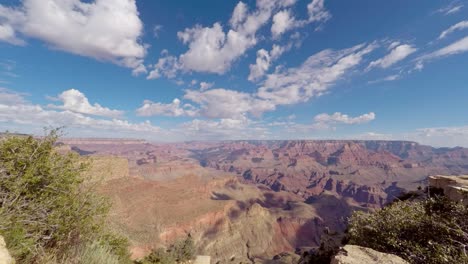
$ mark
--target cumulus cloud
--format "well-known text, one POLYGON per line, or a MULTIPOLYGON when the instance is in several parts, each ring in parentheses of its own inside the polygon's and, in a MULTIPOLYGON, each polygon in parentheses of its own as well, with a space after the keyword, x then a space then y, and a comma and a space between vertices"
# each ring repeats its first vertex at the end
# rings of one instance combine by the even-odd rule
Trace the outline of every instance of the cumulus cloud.
MULTIPOLYGON (((182 71, 187 71, 204 72, 222 74, 231 68, 231 65, 248 50, 258 43, 257 34, 258 30, 266 24, 271 17, 274 10, 291 6, 296 2, 292 0, 258 0, 254 10, 249 10, 248 6, 243 2, 239 2, 234 9, 230 20, 229 27, 224 28, 220 22, 216 22, 211 26, 206 27, 199 25, 186 29, 177 33, 178 38, 189 47, 187 51, 179 56, 173 64, 175 72, 182 71)), ((153 74, 155 78, 162 75, 153 74)))
POLYGON ((458 54, 463 53, 468 51, 468 36, 467 36, 444 47, 431 53, 421 56, 417 59, 420 64, 422 62, 421 61, 439 58, 458 54))
POLYGON ((255 123, 247 118, 243 117, 244 118, 235 119, 225 118, 217 120, 211 120, 195 119, 189 122, 184 123, 181 125, 182 131, 188 138, 209 139, 258 139, 269 138, 271 133, 264 127, 255 123))
POLYGON ((387 133, 380 133, 370 132, 352 136, 348 138, 374 140, 403 140, 414 141, 426 145, 437 147, 455 147, 459 146, 464 147, 468 147, 468 126, 454 126, 452 127, 443 127, 421 128, 409 131, 391 134, 387 133))
POLYGON ((203 91, 210 89, 212 86, 213 88, 214 83, 204 82, 200 82, 200 90, 203 91))
POLYGON ((337 112, 331 115, 326 113, 319 114, 315 116, 312 123, 305 124, 303 123, 297 123, 290 120, 285 122, 273 122, 268 125, 271 126, 277 126, 284 127, 289 134, 293 133, 296 135, 308 135, 312 131, 316 132, 323 131, 333 131, 337 130, 337 126, 342 125, 355 125, 367 123, 373 121, 376 117, 375 113, 372 112, 355 117, 352 117, 346 114, 344 114, 337 112))
POLYGON ((392 49, 389 54, 388 54, 382 58, 379 59, 371 62, 368 67, 368 70, 375 67, 379 67, 385 69, 404 59, 413 53, 417 50, 416 48, 412 46, 407 44, 402 44, 404 45, 399 45, 392 49))
POLYGON ((25 94, 20 93, 10 90, 9 89, 0 87, 0 104, 7 105, 14 105, 27 103, 24 97, 25 94))
POLYGON ((250 94, 226 89, 212 89, 204 91, 191 90, 187 90, 184 98, 200 105, 200 113, 204 116, 210 118, 224 118, 239 119, 244 118, 247 113, 258 117, 267 111, 271 111, 275 109, 275 105, 268 101, 256 98, 250 94))
POLYGON ((297 20, 296 19, 290 10, 282 10, 276 13, 273 17, 273 21, 271 29, 272 36, 275 39, 281 36, 282 34, 295 28, 299 28, 314 22, 324 22, 330 19, 331 15, 325 8, 324 4, 324 0, 314 0, 307 5, 308 17, 307 19, 297 20))
POLYGON ((261 49, 257 51, 256 63, 249 65, 250 72, 248 78, 249 81, 257 81, 264 76, 270 67, 272 62, 279 58, 283 53, 291 49, 293 44, 291 41, 287 45, 283 46, 274 44, 270 52, 266 51, 265 49, 261 49))
POLYGON ((147 79, 156 79, 162 77, 160 76, 164 76, 171 79, 176 77, 177 71, 181 70, 181 66, 178 61, 177 58, 169 54, 168 50, 163 50, 161 53, 161 57, 159 58, 157 63, 153 65, 150 65, 150 69, 151 69, 148 76, 147 75, 147 79))
POLYGON ((181 101, 176 98, 173 102, 169 104, 155 103, 146 99, 143 103, 143 106, 137 109, 137 114, 141 116, 172 116, 176 117, 181 116, 188 116, 192 117, 197 115, 198 111, 190 104, 181 105, 181 101))
POLYGON ((143 25, 140 19, 135 0, 96 0, 92 2, 76 0, 24 0, 20 7, 7 7, 0 4, 0 18, 3 22, 0 28, 0 39, 13 44, 22 45, 26 41, 18 37, 18 33, 23 36, 39 39, 49 44, 51 48, 61 50, 75 54, 110 62, 137 70, 133 73, 143 73, 143 59, 146 54, 146 46, 140 42, 143 29, 143 25))
POLYGON ((282 34, 288 30, 290 30, 295 24, 295 20, 293 16, 291 16, 290 10, 282 10, 274 15, 273 18, 273 25, 272 23, 271 31, 273 38, 277 38, 282 34))
POLYGON ((38 132, 47 126, 54 127, 60 127, 64 126, 70 128, 74 128, 71 131, 77 135, 80 135, 84 132, 100 133, 106 131, 115 136, 124 133, 145 135, 149 132, 154 133, 161 133, 161 128, 152 125, 149 121, 138 123, 133 123, 126 120, 114 118, 112 119, 100 119, 91 117, 78 112, 66 109, 62 110, 54 110, 44 108, 40 105, 30 103, 25 100, 20 93, 14 92, 10 90, 2 89, 0 93, 0 98, 4 98, 0 102, 0 122, 4 128, 21 126, 22 127, 27 127, 26 131, 30 133, 34 131, 38 132))
POLYGON ((248 80, 251 81, 255 81, 259 79, 260 77, 264 76, 267 70, 269 69, 270 65, 270 56, 268 52, 264 49, 257 50, 257 54, 256 63, 249 66, 250 70, 250 75, 249 73, 248 80))
POLYGON ((162 30, 163 30, 163 26, 158 24, 154 26, 153 29, 153 35, 155 38, 159 38, 159 35, 162 30))
POLYGON ((325 9, 324 4, 324 0, 314 0, 310 3, 309 3, 307 7, 309 18, 308 17, 309 22, 326 21, 331 18, 331 14, 325 9))
POLYGON ((15 31, 11 25, 0 25, 0 40, 14 45, 18 45, 22 46, 26 44, 25 41, 19 38, 18 37, 15 32, 15 31))
POLYGON ((367 123, 375 119, 376 115, 372 112, 355 117, 351 117, 346 114, 343 114, 339 112, 337 112, 331 115, 330 115, 326 113, 319 114, 314 117, 314 121, 316 125, 328 127, 331 125, 336 124, 346 124, 351 125, 358 124, 367 123))
POLYGON ((275 105, 268 101, 257 98, 251 94, 232 90, 217 88, 219 89, 201 90, 186 90, 183 99, 191 102, 191 104, 186 103, 184 104, 177 98, 170 104, 157 103, 147 100, 143 101, 143 106, 137 109, 137 114, 143 116, 191 116, 189 117, 200 116, 212 119, 233 119, 237 120, 247 118, 248 114, 255 117, 259 117, 265 112, 275 110, 275 105))
POLYGON ((239 130, 244 129, 248 126, 250 122, 247 118, 235 119, 224 118, 218 121, 206 120, 195 119, 189 122, 184 123, 182 126, 187 129, 193 131, 202 131, 207 132, 218 133, 218 134, 222 131, 226 131, 226 134, 232 133, 233 130, 239 130))
POLYGON ((263 100, 267 100, 277 105, 285 105, 308 101, 310 98, 319 96, 323 94, 347 73, 361 63, 365 55, 371 52, 375 49, 376 45, 372 44, 367 45, 361 44, 347 49, 335 51, 328 49, 320 52, 311 56, 299 67, 282 70, 267 75, 265 80, 256 95, 263 100))
POLYGON ((448 35, 458 30, 468 29, 468 20, 465 20, 453 25, 446 30, 441 33, 439 37, 439 39, 443 39, 444 38, 448 35))
POLYGON ((123 115, 123 111, 117 110, 113 110, 102 106, 97 103, 91 105, 87 97, 83 93, 78 90, 74 89, 70 89, 61 93, 56 99, 62 102, 64 105, 59 105, 49 104, 48 107, 58 109, 71 111, 77 113, 93 115, 97 116, 110 117, 119 117, 123 115))

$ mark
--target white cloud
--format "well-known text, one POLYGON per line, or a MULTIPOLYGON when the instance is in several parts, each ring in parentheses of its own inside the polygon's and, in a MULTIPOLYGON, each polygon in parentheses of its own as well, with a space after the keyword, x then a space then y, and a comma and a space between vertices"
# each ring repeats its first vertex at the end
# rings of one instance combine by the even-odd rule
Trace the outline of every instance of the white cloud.
POLYGON ((459 6, 455 6, 445 12, 446 15, 449 15, 455 13, 459 11, 463 8, 463 5, 457 5, 459 6))
POLYGON ((301 65, 295 68, 291 68, 284 71, 278 71, 272 74, 268 74, 257 94, 259 98, 270 101, 276 105, 285 105, 308 101, 310 98, 319 96, 323 94, 347 73, 362 62, 364 56, 374 50, 376 45, 372 44, 368 45, 361 44, 348 49, 335 51, 328 49, 311 56, 301 65))
POLYGON ((22 39, 18 38, 14 30, 11 25, 0 25, 0 40, 14 45, 25 45, 26 43, 22 39))
POLYGON ((333 131, 337 130, 337 125, 354 125, 367 123, 373 121, 376 117, 375 113, 372 112, 355 117, 351 117, 349 115, 338 112, 330 115, 326 113, 319 114, 314 117, 314 122, 310 124, 295 123, 290 120, 287 122, 274 122, 269 124, 269 126, 283 126, 288 133, 293 133, 308 135, 312 131, 317 132, 323 130, 329 131, 333 131))
POLYGON ((392 50, 393 49, 401 44, 401 42, 397 41, 395 41, 391 43, 390 44, 387 48, 388 50, 392 50))
POLYGON ((376 115, 372 112, 355 117, 351 117, 346 114, 343 114, 339 112, 337 112, 331 115, 324 113, 316 115, 314 118, 315 123, 318 124, 328 125, 335 124, 346 124, 350 125, 366 123, 371 121, 375 119, 376 115))
POLYGON ((154 26, 153 29, 153 35, 155 38, 159 38, 159 33, 163 30, 163 26, 158 24, 154 26))
POLYGON ((282 54, 292 48, 292 42, 291 42, 285 46, 281 46, 281 45, 274 44, 270 52, 270 56, 272 60, 275 60, 281 56, 282 54))
POLYGON ((93 2, 76 0, 24 0, 21 7, 13 8, 0 5, 0 19, 4 21, 0 29, 0 40, 6 41, 13 44, 24 44, 23 40, 19 39, 15 33, 19 33, 24 36, 39 39, 49 44, 52 48, 100 60, 112 62, 116 64, 134 69, 140 67, 135 73, 142 73, 143 59, 146 54, 146 46, 139 41, 142 35, 143 25, 140 19, 135 0, 97 0, 93 2))
POLYGON ((257 56, 255 64, 250 64, 249 66, 250 72, 248 78, 249 81, 258 81, 262 77, 263 77, 270 67, 272 62, 279 58, 283 53, 291 49, 293 44, 291 41, 287 45, 283 46, 278 45, 274 44, 270 52, 266 51, 265 49, 261 49, 257 51, 257 56))
POLYGON ((66 110, 78 113, 98 116, 111 117, 119 117, 123 115, 123 111, 117 110, 113 110, 102 106, 97 103, 91 105, 87 97, 82 93, 78 90, 74 89, 70 89, 65 91, 58 95, 57 100, 61 101, 64 105, 57 105, 49 104, 48 107, 57 109, 66 110))
POLYGON ((159 58, 157 63, 153 65, 150 65, 151 70, 152 69, 147 77, 147 79, 156 79, 162 77, 160 76, 164 76, 168 78, 175 78, 177 73, 181 68, 181 67, 176 57, 168 54, 170 53, 166 50, 161 51, 161 57, 159 58))
POLYGON ((367 82, 370 84, 373 84, 378 83, 392 81, 399 80, 402 76, 399 74, 392 74, 394 75, 390 75, 383 78, 367 82))
POLYGON ((264 49, 257 50, 257 54, 256 63, 249 66, 250 70, 250 75, 249 73, 248 80, 251 81, 255 81, 259 79, 260 77, 264 76, 267 70, 269 69, 270 65, 270 56, 268 52, 264 49))
POLYGON ((284 33, 292 29, 302 27, 314 22, 325 22, 331 18, 331 14, 326 10, 324 4, 324 0, 314 0, 307 5, 308 18, 303 20, 296 20, 290 10, 282 10, 277 13, 273 16, 273 23, 271 28, 271 32, 274 39, 278 38, 284 33))
POLYGON ((403 140, 414 141, 426 145, 437 147, 458 147, 456 146, 468 147, 468 126, 459 126, 457 127, 444 127, 422 128, 404 132, 391 134, 389 133, 378 133, 372 132, 346 137, 348 138, 372 140, 403 140))
POLYGON ((206 120, 195 119, 189 122, 183 124, 183 127, 193 131, 201 131, 219 133, 222 131, 226 131, 226 134, 232 133, 232 130, 239 130, 244 129, 248 126, 250 122, 247 118, 237 119, 229 119, 225 118, 218 121, 206 120))
POLYGON ((204 82, 200 82, 200 90, 203 91, 210 89, 212 86, 213 88, 214 83, 204 82))
POLYGON ((439 39, 443 39, 444 38, 448 35, 458 30, 468 29, 468 20, 465 20, 453 25, 446 30, 441 33, 439 37, 439 39))
POLYGON ((84 133, 90 132, 94 135, 99 135, 103 132, 107 132, 111 135, 116 136, 128 133, 133 136, 136 134, 141 136, 148 135, 148 132, 153 133, 161 133, 161 128, 152 125, 149 121, 138 123, 132 123, 128 121, 120 119, 99 119, 84 115, 84 114, 68 110, 60 111, 46 109, 39 105, 30 103, 24 99, 22 94, 8 90, 2 89, 0 93, 0 121, 4 129, 22 127, 24 132, 30 133, 39 132, 45 127, 60 127, 64 126, 70 129, 73 134, 80 136, 84 133))
POLYGON ((418 58, 419 63, 421 61, 443 57, 454 55, 466 52, 468 51, 468 36, 467 36, 453 43, 433 52, 422 56, 418 58))
MULTIPOLYGON (((177 33, 179 39, 188 46, 188 50, 179 56, 173 64, 175 72, 182 71, 187 71, 204 72, 222 74, 229 70, 234 62, 243 55, 249 49, 256 45, 258 40, 256 35, 258 30, 268 22, 274 10, 290 6, 296 2, 292 0, 258 0, 255 10, 249 11, 247 5, 240 1, 236 6, 230 20, 230 26, 225 30, 220 22, 215 22, 212 26, 206 27, 199 25, 186 29, 177 33)), ((153 78, 158 78, 162 74, 153 74, 153 78)))
POLYGON ((181 132, 185 134, 188 138, 207 139, 263 139, 269 138, 270 134, 267 128, 264 127, 253 122, 247 118, 243 117, 238 119, 223 118, 216 121, 210 120, 195 119, 189 122, 183 123, 181 126, 181 132))
POLYGON ((247 93, 224 89, 213 89, 204 91, 187 90, 184 98, 200 105, 200 113, 204 116, 210 118, 224 118, 239 119, 244 118, 247 113, 258 117, 267 111, 271 111, 275 109, 275 105, 268 101, 258 99, 247 93))
POLYGON ((371 62, 368 67, 368 70, 375 67, 386 68, 387 68, 404 59, 416 51, 417 49, 411 45, 403 44, 404 45, 399 45, 392 49, 389 54, 388 54, 382 58, 379 59, 371 62))
POLYGON ((461 1, 453 1, 447 6, 439 9, 434 12, 437 13, 441 13, 445 15, 450 15, 458 12, 465 6, 459 2, 461 1))
POLYGON ((216 23, 211 27, 204 27, 198 26, 193 28, 187 29, 183 32, 178 32, 178 36, 184 43, 189 45, 189 50, 180 56, 179 60, 183 68, 187 70, 202 72, 206 72, 222 74, 229 68, 232 62, 240 56, 250 47, 256 44, 256 39, 243 35, 231 29, 227 34, 224 32, 220 23, 216 23))
POLYGON ((309 22, 313 22, 326 21, 331 18, 331 14, 325 9, 324 4, 324 0, 313 0, 307 7, 309 18, 309 22))
POLYGON ((451 147, 460 146, 468 147, 468 126, 463 126, 459 127, 445 127, 427 128, 417 129, 415 133, 411 133, 408 135, 406 137, 419 142, 423 144, 428 144, 434 146, 447 147, 447 146, 451 147))
POLYGON ((192 117, 197 115, 198 111, 193 106, 189 104, 181 105, 181 101, 176 98, 173 102, 169 104, 155 103, 151 101, 147 100, 144 101, 142 106, 136 111, 138 115, 143 116, 172 116, 176 117, 181 116, 188 116, 192 117))
POLYGON ((237 28, 238 27, 246 20, 248 13, 248 6, 244 3, 240 1, 235 7, 230 20, 230 24, 233 28, 237 28))
POLYGON ((422 70, 424 67, 424 63, 420 61, 418 61, 415 65, 413 69, 414 70, 418 71, 422 71, 422 70))
POLYGON ((24 98, 24 96, 25 94, 18 93, 5 88, 0 87, 0 104, 7 105, 15 105, 22 104, 26 103, 26 100, 24 98))
POLYGON ((291 29, 295 24, 295 20, 293 16, 291 16, 290 10, 282 10, 274 15, 273 18, 273 23, 271 29, 271 31, 273 38, 277 38, 283 34, 285 32, 291 29))

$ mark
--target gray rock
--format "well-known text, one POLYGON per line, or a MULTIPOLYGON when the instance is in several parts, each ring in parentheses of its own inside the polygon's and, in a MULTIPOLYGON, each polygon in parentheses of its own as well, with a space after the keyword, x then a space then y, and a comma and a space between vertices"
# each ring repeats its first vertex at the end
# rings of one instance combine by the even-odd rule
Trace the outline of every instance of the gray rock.
POLYGON ((6 244, 3 237, 1 235, 0 238, 0 264, 14 264, 15 262, 15 261, 11 256, 8 251, 6 247, 6 244))
POLYGON ((332 258, 331 264, 408 264, 408 262, 404 260, 400 257, 395 255, 384 253, 379 252, 372 249, 353 245, 347 245, 340 249, 339 253, 332 258))

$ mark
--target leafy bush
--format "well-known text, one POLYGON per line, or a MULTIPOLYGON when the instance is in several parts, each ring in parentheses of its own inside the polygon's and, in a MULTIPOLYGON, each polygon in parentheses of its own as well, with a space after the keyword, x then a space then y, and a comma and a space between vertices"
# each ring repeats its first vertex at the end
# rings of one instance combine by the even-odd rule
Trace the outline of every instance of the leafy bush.
POLYGON ((109 248, 115 255, 123 260, 129 260, 125 240, 109 233, 104 227, 110 204, 104 198, 96 194, 91 185, 86 183, 86 179, 82 175, 89 165, 79 160, 77 155, 72 153, 64 155, 57 153, 54 146, 58 137, 56 129, 47 136, 41 139, 30 137, 6 137, 1 139, 0 144, 0 235, 4 236, 11 254, 22 263, 36 263, 45 258, 61 259, 77 248, 98 243, 103 247, 109 248))
POLYGON ((438 196, 420 201, 404 201, 396 202, 374 213, 355 212, 351 218, 348 232, 350 243, 371 248, 383 252, 397 254, 412 263, 468 263, 466 252, 468 245, 468 208, 443 197, 438 196))
POLYGON ((340 246, 342 245, 341 241, 343 238, 343 233, 332 232, 327 228, 323 230, 324 232, 321 237, 320 247, 312 249, 306 252, 303 252, 299 261, 299 264, 315 264, 330 263, 332 258, 338 251, 340 246))
POLYGON ((195 255, 195 245, 190 235, 184 240, 180 240, 178 241, 167 249, 159 248, 153 251, 141 261, 137 261, 136 263, 143 264, 170 264, 184 262, 194 259, 195 255))

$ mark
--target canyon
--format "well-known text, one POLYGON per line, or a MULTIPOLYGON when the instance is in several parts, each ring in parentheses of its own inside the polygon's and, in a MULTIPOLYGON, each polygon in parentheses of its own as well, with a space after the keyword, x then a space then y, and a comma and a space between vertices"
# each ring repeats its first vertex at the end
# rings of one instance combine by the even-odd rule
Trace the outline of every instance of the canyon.
POLYGON ((427 177, 431 175, 459 175, 468 173, 468 148, 434 148, 407 141, 302 140, 287 141, 255 141, 188 142, 165 144, 151 143, 139 140, 97 139, 62 139, 61 152, 74 151, 91 162, 92 166, 88 174, 97 184, 98 191, 111 199, 113 205, 109 224, 130 239, 133 258, 140 258, 155 248, 167 246, 190 235, 194 240, 200 255, 210 255, 213 263, 261 263, 285 252, 298 253, 319 246, 324 234, 336 234, 338 240, 346 225, 346 218, 355 210, 371 210, 379 208, 397 198, 403 192, 427 185, 427 177))

